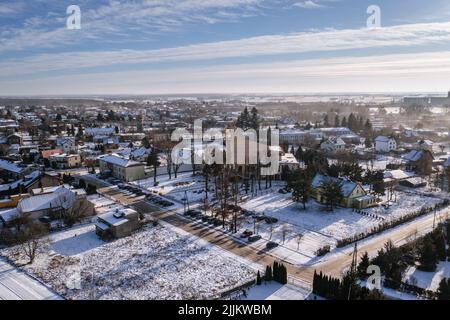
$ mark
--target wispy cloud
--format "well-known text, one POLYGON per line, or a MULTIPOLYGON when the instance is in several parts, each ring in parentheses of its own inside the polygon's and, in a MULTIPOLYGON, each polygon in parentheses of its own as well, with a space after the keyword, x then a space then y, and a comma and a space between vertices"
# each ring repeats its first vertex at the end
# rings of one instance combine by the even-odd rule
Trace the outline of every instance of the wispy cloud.
POLYGON ((10 15, 15 14, 23 10, 24 6, 25 5, 21 2, 14 2, 12 3, 0 3, 0 16, 10 15))
POLYGON ((31 80, 19 81, 0 81, 0 95, 71 94, 150 94, 183 93, 282 92, 390 92, 447 90, 448 78, 450 71, 449 51, 414 54, 402 54, 368 57, 327 58, 286 62, 227 65, 197 68, 189 67, 163 70, 147 69, 139 71, 130 71, 47 77, 36 81, 31 80))
POLYGON ((431 44, 446 43, 450 42, 450 22, 444 23, 416 24, 388 27, 375 30, 361 29, 328 30, 324 31, 306 32, 283 35, 273 35, 248 38, 232 41, 224 41, 153 50, 130 50, 75 52, 52 54, 43 54, 20 59, 11 59, 0 63, 0 75, 4 77, 50 71, 98 67, 105 67, 113 65, 153 63, 179 61, 198 61, 228 58, 238 58, 247 57, 334 51, 358 49, 411 47, 431 44))
MULTIPOLYGON (((52 11, 53 6, 49 8, 50 12, 42 16, 35 16, 30 18, 20 27, 15 26, 11 27, 3 26, 4 32, 0 32, 0 52, 18 50, 29 48, 49 48, 95 39, 101 41, 113 35, 117 40, 124 39, 130 40, 130 32, 134 41, 145 39, 157 33, 173 32, 188 24, 203 23, 233 22, 242 17, 248 17, 256 14, 260 9, 261 4, 268 0, 136 0, 132 1, 114 0, 109 0, 105 3, 94 7, 82 6, 82 30, 76 33, 66 30, 65 25, 66 16, 59 4, 58 11, 52 11), (50 13, 52 19, 47 18, 50 13)), ((5 12, 13 9, 6 5, 2 8, 5 12)))
POLYGON ((306 0, 308 1, 304 1, 298 2, 293 4, 294 7, 297 7, 307 9, 314 9, 321 8, 325 7, 321 4, 317 2, 310 0, 306 0))

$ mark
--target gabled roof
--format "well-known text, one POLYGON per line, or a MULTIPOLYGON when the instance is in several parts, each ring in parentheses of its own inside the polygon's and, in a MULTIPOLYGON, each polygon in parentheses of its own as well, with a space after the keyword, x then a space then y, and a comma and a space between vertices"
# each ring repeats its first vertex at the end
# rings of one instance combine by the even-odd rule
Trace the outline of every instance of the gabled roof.
POLYGON ((109 163, 123 167, 130 167, 144 165, 143 163, 131 160, 121 157, 117 155, 108 155, 106 156, 100 157, 100 160, 109 163))
POLYGON ((320 188, 323 182, 329 180, 333 181, 337 181, 341 183, 342 190, 342 194, 344 197, 348 197, 358 185, 358 184, 352 181, 339 178, 332 177, 319 174, 318 175, 317 173, 312 182, 312 187, 315 188, 320 188))
POLYGON ((17 208, 21 213, 25 213, 62 207, 66 209, 70 208, 76 200, 76 195, 72 192, 63 186, 61 186, 52 193, 29 197, 21 200, 18 205, 17 208))
POLYGON ((403 159, 410 162, 415 162, 420 160, 424 155, 424 154, 428 153, 434 158, 430 152, 426 150, 413 150, 403 156, 403 159))
POLYGON ((388 141, 395 140, 391 137, 383 136, 379 136, 374 140, 377 142, 390 142, 388 141))

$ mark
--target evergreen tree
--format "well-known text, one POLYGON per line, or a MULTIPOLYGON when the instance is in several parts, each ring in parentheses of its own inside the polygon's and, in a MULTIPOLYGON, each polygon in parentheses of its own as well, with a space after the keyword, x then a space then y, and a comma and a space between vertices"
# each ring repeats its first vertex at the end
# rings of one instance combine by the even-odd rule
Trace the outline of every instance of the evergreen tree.
POLYGON ((303 205, 303 209, 306 210, 306 204, 309 200, 311 193, 312 188, 310 179, 308 177, 305 173, 301 173, 301 174, 298 179, 299 180, 294 181, 292 186, 293 190, 292 195, 292 199, 296 202, 301 202, 303 205))
POLYGON ((322 182, 321 187, 321 194, 330 210, 333 211, 335 205, 339 204, 341 201, 343 197, 342 184, 340 181, 333 179, 326 179, 322 182))
POLYGON ((340 127, 340 119, 338 114, 336 114, 335 119, 334 126, 336 127, 340 127))
POLYGON ((447 254, 445 237, 444 233, 440 230, 438 230, 438 232, 436 236, 435 235, 435 240, 436 252, 439 260, 442 261, 446 261, 447 259, 447 254))
POLYGON ((151 153, 148 155, 147 160, 147 164, 148 166, 152 166, 154 170, 154 185, 156 185, 157 169, 160 165, 160 163, 158 153, 156 150, 157 149, 153 147, 151 153))
POLYGON ((270 266, 266 266, 265 275, 265 281, 271 281, 273 278, 272 268, 270 266))
POLYGON ((438 258, 437 256, 436 249, 435 245, 434 245, 430 235, 426 235, 424 238, 422 247, 420 249, 419 255, 420 253, 419 261, 421 264, 419 268, 420 270, 429 272, 434 271, 436 270, 436 266, 438 258))
POLYGON ((329 127, 329 121, 328 114, 326 114, 323 121, 324 125, 324 127, 329 127))
POLYGON ((450 300, 450 279, 444 279, 446 278, 442 279, 439 285, 439 287, 437 292, 438 300, 450 300))
POLYGON ((258 269, 256 281, 256 285, 261 285, 262 282, 260 272, 258 269))
POLYGON ((368 277, 367 270, 370 264, 370 260, 367 252, 365 252, 363 256, 362 255, 361 260, 357 268, 357 273, 359 278, 364 279, 368 277))
POLYGON ((341 124, 341 127, 347 127, 348 125, 346 117, 343 117, 341 124))
POLYGON ((256 130, 258 130, 260 126, 260 123, 257 109, 254 106, 251 111, 251 116, 249 119, 249 128, 256 130))
POLYGON ((301 162, 299 161, 303 161, 303 150, 301 144, 295 153, 295 157, 297 160, 297 161, 301 162))

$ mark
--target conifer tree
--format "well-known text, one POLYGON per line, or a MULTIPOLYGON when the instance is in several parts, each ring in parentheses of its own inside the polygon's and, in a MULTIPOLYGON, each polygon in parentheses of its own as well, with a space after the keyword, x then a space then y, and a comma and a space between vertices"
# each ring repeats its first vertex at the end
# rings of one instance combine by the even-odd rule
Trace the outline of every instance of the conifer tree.
POLYGON ((262 282, 260 272, 258 269, 256 281, 256 285, 261 285, 262 282))

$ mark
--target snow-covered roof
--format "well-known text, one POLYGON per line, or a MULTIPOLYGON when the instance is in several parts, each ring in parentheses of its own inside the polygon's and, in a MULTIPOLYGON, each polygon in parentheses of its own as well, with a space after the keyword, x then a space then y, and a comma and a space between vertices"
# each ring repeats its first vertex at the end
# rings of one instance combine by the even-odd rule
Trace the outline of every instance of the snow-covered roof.
POLYGON ((414 162, 419 160, 422 158, 424 151, 422 150, 413 150, 411 151, 405 155, 403 157, 404 160, 414 162))
POLYGON ((138 214, 135 210, 126 208, 127 209, 119 209, 107 212, 98 216, 99 220, 98 222, 103 223, 105 223, 112 226, 118 226, 128 222, 130 216, 138 214))
POLYGON ((388 170, 384 172, 384 178, 387 179, 392 179, 399 180, 409 178, 415 175, 413 174, 415 173, 408 172, 401 170, 388 170))
POLYGON ((19 210, 18 212, 17 208, 11 208, 13 209, 9 209, 1 211, 0 212, 0 219, 4 221, 5 222, 7 222, 13 219, 19 215, 19 210))
POLYGON ((135 161, 127 159, 118 155, 108 155, 100 158, 100 160, 109 163, 123 167, 128 167, 144 165, 140 162, 135 161))
POLYGON ((20 212, 24 213, 45 210, 52 208, 62 207, 66 209, 70 208, 76 200, 76 195, 72 192, 63 186, 61 186, 56 190, 52 193, 35 196, 28 198, 22 199, 19 203, 17 207, 20 212))
POLYGON ((391 137, 383 136, 379 136, 374 140, 377 142, 386 142, 386 143, 394 139, 391 137))
POLYGON ((105 127, 107 128, 86 128, 84 132, 86 136, 87 135, 90 136, 105 135, 109 135, 114 133, 115 132, 115 128, 111 128, 105 127))
POLYGON ((11 172, 17 173, 21 173, 25 168, 26 167, 22 167, 15 163, 8 161, 4 160, 0 160, 0 169, 2 169, 11 172))
POLYGON ((332 177, 319 174, 317 174, 314 178, 312 182, 312 186, 313 188, 317 188, 321 187, 322 183, 328 180, 335 181, 337 181, 341 183, 342 191, 342 195, 345 197, 349 196, 357 186, 357 183, 356 183, 352 181, 339 178, 332 177))

